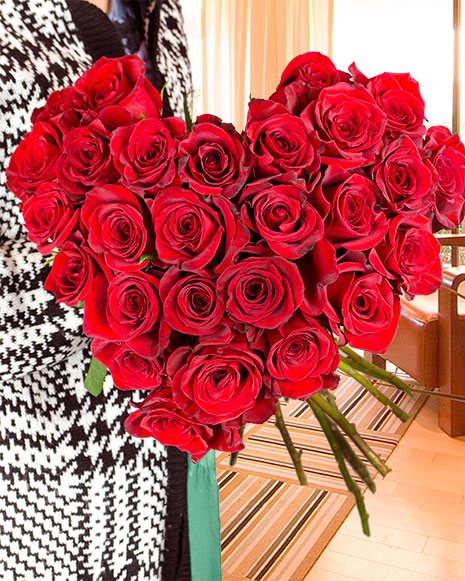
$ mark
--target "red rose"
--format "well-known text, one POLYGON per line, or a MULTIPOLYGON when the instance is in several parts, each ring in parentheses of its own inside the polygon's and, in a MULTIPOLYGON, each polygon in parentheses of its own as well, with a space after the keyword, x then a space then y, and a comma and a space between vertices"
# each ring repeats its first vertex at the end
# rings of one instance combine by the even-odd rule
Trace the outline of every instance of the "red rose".
POLYGON ((75 306, 89 294, 92 284, 94 275, 97 270, 97 266, 88 250, 84 247, 80 247, 71 242, 66 242, 53 260, 51 271, 44 284, 44 288, 55 295, 57 303, 64 303, 69 306, 75 306))
POLYGON ((348 73, 337 70, 332 61, 326 56, 318 52, 307 52, 292 59, 283 71, 278 88, 296 81, 301 81, 316 89, 321 89, 335 84, 341 81, 347 81, 351 78, 348 73))
POLYGON ((377 104, 387 114, 387 131, 395 138, 402 134, 414 137, 421 136, 426 132, 423 124, 425 108, 425 104, 421 95, 418 82, 407 73, 383 73, 369 79, 362 74, 353 63, 349 68, 356 82, 365 85, 373 96, 377 104))
POLYGON ((449 229, 457 227, 463 220, 465 209, 465 148, 458 135, 454 135, 444 126, 433 126, 428 129, 425 143, 425 147, 431 154, 430 160, 437 173, 437 188, 435 192, 435 200, 433 208, 435 218, 433 226, 435 231, 445 228, 449 229))
POLYGON ((56 180, 56 166, 61 153, 61 139, 55 128, 51 124, 41 122, 34 125, 32 131, 25 135, 13 153, 8 168, 6 169, 7 183, 8 188, 23 201, 38 188, 41 183, 56 180))
POLYGON ((331 304, 341 317, 344 333, 348 341, 355 348, 384 353, 395 335, 400 315, 400 301, 398 296, 394 294, 392 288, 386 278, 376 273, 364 274, 360 266, 354 267, 350 264, 339 264, 341 273, 335 283, 328 286, 328 294, 331 304))
POLYGON ((52 92, 48 98, 46 104, 43 106, 34 110, 31 116, 31 122, 34 124, 40 121, 49 121, 67 109, 71 106, 70 99, 71 94, 74 90, 73 87, 66 87, 66 88, 52 92))
POLYGON ((251 257, 231 266, 222 273, 218 279, 217 284, 218 294, 232 320, 262 328, 270 329, 277 327, 287 321, 301 304, 304 296, 304 285, 299 270, 295 264, 280 257, 267 257, 259 258, 251 257))
POLYGON ((409 137, 402 137, 386 147, 383 153, 382 160, 374 169, 374 178, 383 196, 385 205, 395 213, 424 213, 432 206, 434 200, 432 167, 426 159, 424 162, 414 142, 409 137))
POLYGON ((351 168, 367 166, 373 163, 383 147, 383 136, 387 121, 385 113, 377 106, 371 94, 361 85, 344 83, 340 82, 322 90, 317 100, 309 105, 302 113, 302 118, 308 118, 314 125, 324 146, 322 157, 322 162, 328 164, 334 162, 346 168, 351 168))
POLYGON ((105 57, 100 58, 91 69, 87 70, 76 82, 73 97, 73 105, 78 109, 93 109, 98 110, 114 105, 123 107, 136 118, 140 118, 142 113, 145 117, 160 117, 160 112, 162 108, 162 102, 159 93, 144 76, 145 72, 143 61, 136 55, 126 55, 119 58, 110 59, 105 57))
POLYGON ((293 185, 272 185, 268 183, 260 185, 260 190, 255 193, 257 188, 250 188, 242 199, 244 202, 241 207, 242 216, 246 225, 252 230, 259 233, 274 253, 289 259, 294 260, 305 255, 324 234, 324 226, 321 218, 313 206, 309 204, 304 191, 293 185))
POLYGON ((22 205, 22 212, 30 240, 36 244, 39 251, 45 255, 49 254, 54 248, 59 247, 70 238, 76 228, 79 216, 79 210, 74 207, 68 197, 61 189, 57 183, 45 182, 37 188, 36 193, 28 198, 22 205))
POLYGON ((156 196, 151 209, 155 232, 155 243, 158 256, 164 262, 185 269, 195 270, 210 265, 215 272, 220 272, 230 265, 248 242, 250 237, 249 232, 243 224, 234 205, 222 196, 202 197, 192 191, 179 188, 167 188, 156 196))
POLYGON ((115 342, 126 342, 127 346, 139 354, 150 359, 157 357, 169 343, 169 328, 161 315, 159 298, 157 289, 159 283, 157 279, 151 275, 143 272, 136 273, 121 273, 109 282, 104 275, 99 273, 95 277, 91 291, 85 300, 84 319, 83 325, 84 333, 90 337, 115 342))
POLYGON ((202 423, 217 424, 239 419, 245 412, 249 412, 247 421, 265 421, 273 414, 274 404, 269 388, 264 381, 269 382, 264 376, 264 363, 260 357, 248 349, 246 341, 237 339, 229 344, 198 344, 191 353, 184 348, 174 352, 168 363, 168 371, 173 372, 172 391, 174 401, 187 415, 202 423), (260 400, 266 400, 268 403, 264 420, 260 400), (259 411, 259 417, 255 417, 255 406, 259 411))
POLYGON ((289 321, 274 331, 267 331, 267 340, 270 346, 267 362, 267 368, 274 381, 275 388, 281 396, 299 399, 305 399, 320 389, 336 388, 338 381, 338 377, 334 375, 340 359, 336 345, 329 333, 323 329, 316 319, 311 318, 305 319, 300 315, 296 315, 289 321))
POLYGON ((440 258, 440 244, 430 231, 430 220, 420 215, 412 216, 397 216, 390 223, 388 234, 385 241, 373 249, 370 253, 370 261, 374 268, 383 275, 391 279, 398 279, 404 289, 408 295, 420 294, 425 295, 435 292, 440 286, 442 279, 442 266, 440 258))
POLYGON ((196 122, 191 131, 181 142, 179 148, 179 173, 182 180, 188 183, 190 188, 201 194, 222 195, 228 198, 234 197, 243 186, 247 178, 249 171, 250 161, 243 144, 241 137, 230 124, 222 123, 220 119, 211 115, 203 115, 198 117, 196 122))
POLYGON ((224 312, 224 308, 216 294, 216 285, 207 274, 202 272, 196 273, 184 272, 172 267, 162 277, 159 290, 167 323, 175 330, 187 335, 204 335, 216 333, 220 330, 224 312))
POLYGON ((384 238, 388 227, 386 217, 379 204, 382 197, 378 187, 364 175, 350 173, 337 165, 329 165, 323 179, 315 190, 316 206, 320 202, 322 213, 325 217, 325 236, 337 248, 341 247, 353 250, 368 250, 384 238))
POLYGON ((300 118, 290 114, 283 105, 272 101, 255 99, 250 102, 245 132, 247 141, 255 158, 254 171, 255 178, 268 178, 291 172, 292 175, 302 176, 304 170, 309 178, 319 169, 320 165, 319 153, 321 145, 316 133, 309 124, 300 118))
POLYGON ((95 188, 87 194, 81 210, 81 221, 87 232, 88 245, 98 254, 103 254, 106 264, 113 270, 122 271, 137 270, 143 267, 144 263, 140 263, 141 255, 153 252, 153 234, 148 211, 136 195, 119 185, 109 185, 105 187, 95 188))
POLYGON ((160 120, 156 119, 141 120, 136 124, 115 129, 111 141, 111 150, 115 167, 121 175, 125 184, 132 189, 142 190, 152 194, 159 188, 167 186, 172 182, 176 174, 177 145, 175 139, 179 139, 185 134, 186 126, 182 119, 174 118, 160 120))

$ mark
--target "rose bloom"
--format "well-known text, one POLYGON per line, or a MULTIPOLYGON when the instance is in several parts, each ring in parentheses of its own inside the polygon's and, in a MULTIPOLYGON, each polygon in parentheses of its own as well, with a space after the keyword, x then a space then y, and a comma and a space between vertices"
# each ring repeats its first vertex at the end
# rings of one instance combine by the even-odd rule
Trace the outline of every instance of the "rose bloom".
POLYGON ((242 139, 231 124, 222 123, 220 119, 212 115, 200 115, 192 129, 181 142, 179 148, 179 173, 182 181, 187 183, 189 187, 198 193, 206 195, 222 195, 228 198, 234 197, 245 184, 250 168, 250 158, 244 147, 242 139))
POLYGON ((64 303, 69 306, 75 306, 89 294, 92 284, 94 275, 98 268, 96 263, 88 249, 83 246, 79 246, 72 242, 66 242, 53 260, 51 270, 44 284, 44 288, 55 295, 57 303, 64 303))
POLYGON ((414 142, 409 137, 402 137, 386 147, 382 155, 382 161, 374 167, 374 178, 383 196, 385 205, 394 213, 422 213, 431 208, 434 200, 432 166, 427 160, 423 160, 414 142))
POLYGON ((333 85, 341 81, 347 81, 351 78, 348 73, 337 70, 332 61, 326 56, 318 52, 307 52, 296 57, 289 62, 282 74, 278 88, 296 81, 301 81, 315 88, 320 89, 333 85))
POLYGON ((172 267, 164 275, 160 281, 159 293, 163 304, 164 313, 168 324, 175 330, 187 335, 204 335, 216 333, 220 330, 225 308, 216 294, 216 284, 206 272, 200 271, 195 274, 172 267))
POLYGON ((34 124, 38 122, 46 122, 56 117, 71 106, 70 97, 74 87, 67 87, 63 89, 54 91, 48 97, 45 105, 34 110, 31 116, 31 122, 34 124))
POLYGON ((386 114, 377 106, 372 96, 362 85, 343 83, 338 83, 322 90, 316 101, 311 103, 302 113, 302 118, 307 119, 312 123, 324 145, 324 150, 322 156, 322 162, 328 164, 334 162, 346 168, 351 168, 367 166, 373 163, 383 147, 383 136, 387 122, 386 114))
POLYGON ((97 254, 103 254, 105 262, 111 269, 119 271, 139 270, 147 263, 140 263, 141 255, 153 252, 153 233, 148 210, 140 199, 134 194, 122 186, 109 184, 105 187, 95 188, 87 194, 81 210, 81 222, 86 231, 89 245, 97 254))
POLYGON ((174 187, 160 192, 154 200, 151 209, 155 232, 155 243, 158 256, 165 263, 185 269, 194 270, 209 266, 216 272, 220 272, 230 265, 249 241, 250 235, 240 218, 234 205, 221 195, 205 198, 190 190, 174 187))
POLYGON ((431 153, 430 160, 437 173, 437 187, 435 191, 435 201, 433 206, 434 214, 434 232, 443 228, 451 229, 459 226, 463 219, 465 210, 465 148, 458 135, 452 135, 448 128, 441 126, 433 126, 428 129, 425 144, 426 151, 431 153))
POLYGON ((169 343, 169 328, 161 315, 161 311, 158 290, 159 281, 153 276, 144 272, 130 273, 121 273, 108 282, 104 274, 99 273, 95 276, 91 291, 85 300, 83 330, 87 336, 114 342, 125 342, 128 347, 140 355, 150 359, 158 357, 169 343))
POLYGON ((315 209, 308 201, 304 191, 293 185, 273 185, 266 183, 254 188, 249 188, 241 199, 242 203, 241 211, 244 222, 248 228, 256 232, 264 239, 271 250, 279 255, 292 260, 298 259, 307 253, 324 234, 324 226, 321 218, 315 209))
POLYGON ((370 252, 370 262, 379 273, 391 279, 398 280, 408 295, 420 294, 425 295, 435 292, 440 286, 442 279, 442 266, 440 258, 440 244, 430 231, 430 220, 420 215, 412 216, 397 216, 390 222, 388 235, 384 241, 370 252))
POLYGON ((147 117, 159 117, 162 106, 161 96, 158 92, 145 77, 145 70, 143 62, 137 55, 126 55, 117 59, 102 57, 76 81, 73 93, 73 106, 78 109, 89 109, 100 110, 106 107, 117 105, 124 108, 138 120, 142 113, 147 117))
POLYGON ((111 141, 111 150, 115 167, 121 175, 123 181, 129 188, 153 194, 160 188, 168 186, 173 180, 176 174, 177 140, 185 134, 186 128, 185 122, 181 119, 173 117, 161 120, 157 119, 142 120, 135 124, 118 128, 114 131, 111 141))
POLYGON ((39 251, 45 255, 49 254, 54 248, 59 247, 70 238, 76 229, 79 217, 79 210, 74 207, 68 197, 62 190, 58 184, 51 182, 45 182, 40 185, 36 191, 35 195, 30 196, 21 207, 29 239, 36 244, 39 251))
POLYGON ((315 190, 315 203, 325 217, 325 236, 337 248, 341 247, 353 250, 368 250, 384 238, 388 227, 386 217, 380 206, 381 194, 375 183, 364 175, 350 173, 346 170, 336 165, 329 165, 322 180, 315 190))
POLYGON ((265 179, 289 173, 301 176, 304 169, 307 176, 312 176, 320 167, 320 154, 321 144, 316 133, 309 123, 304 120, 289 113, 283 105, 272 101, 253 99, 249 104, 248 116, 245 131, 247 142, 255 158, 253 170, 255 179, 265 179))
POLYGON ((338 366, 340 358, 335 342, 326 330, 313 318, 296 315, 289 321, 275 330, 267 331, 266 335, 270 348, 267 361, 267 368, 274 381, 275 388, 282 396, 298 399, 305 399, 320 389, 336 388, 339 378, 334 374, 338 366))
POLYGON ((251 257, 229 267, 219 277, 217 283, 218 295, 225 305, 226 310, 233 321, 268 329, 277 327, 287 321, 301 304, 304 296, 304 284, 298 268, 294 263, 277 256, 259 258, 251 257))
POLYGON ((39 122, 35 124, 31 132, 25 135, 13 153, 6 171, 7 183, 8 188, 22 201, 26 200, 43 182, 54 181, 56 177, 56 166, 61 154, 61 137, 55 128, 51 124, 39 122))

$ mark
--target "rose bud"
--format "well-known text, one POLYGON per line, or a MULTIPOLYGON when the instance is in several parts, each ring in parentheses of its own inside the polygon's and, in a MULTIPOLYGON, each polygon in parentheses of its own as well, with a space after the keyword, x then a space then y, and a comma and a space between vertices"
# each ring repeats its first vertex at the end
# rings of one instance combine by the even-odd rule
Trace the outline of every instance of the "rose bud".
POLYGON ((246 190, 245 195, 241 198, 244 202, 241 207, 242 218, 247 227, 256 232, 265 240, 271 250, 279 255, 292 260, 298 259, 307 253, 324 234, 324 226, 321 218, 313 206, 308 202, 304 191, 293 185, 272 185, 267 183, 261 184, 259 192, 253 187, 246 190))
POLYGON ((303 301, 304 295, 304 284, 298 268, 295 264, 280 257, 267 257, 259 258, 251 257, 229 267, 218 277, 217 288, 218 295, 224 304, 231 319, 236 322, 243 323, 257 327, 271 329, 283 324, 291 317, 303 301))
POLYGON ((165 263, 185 269, 195 270, 209 266, 218 274, 232 263, 249 241, 250 235, 240 218, 234 205, 222 196, 216 196, 206 199, 191 191, 176 187, 166 189, 157 195, 153 202, 151 209, 155 232, 155 245, 158 256, 165 263))
POLYGON ((339 378, 334 374, 338 366, 340 358, 335 342, 326 330, 313 318, 305 318, 300 315, 295 315, 292 319, 277 329, 266 332, 267 340, 270 346, 267 362, 267 368, 270 374, 274 379, 273 383, 276 391, 282 396, 298 399, 305 399, 320 389, 332 389, 337 386, 339 378))
POLYGON ((193 461, 197 462, 211 449, 207 441, 214 436, 212 427, 201 424, 185 414, 171 400, 154 400, 150 406, 143 410, 132 412, 126 420, 124 425, 128 433, 137 437, 152 437, 165 446, 174 446, 190 454, 193 461))
POLYGON ((383 136, 387 122, 386 114, 378 107, 370 93, 361 85, 344 83, 340 82, 322 90, 316 101, 311 103, 302 113, 301 117, 307 120, 317 131, 324 146, 324 150, 321 158, 322 162, 328 165, 333 162, 348 169, 366 166, 373 164, 383 147, 383 136))
POLYGON ((38 187, 36 194, 29 197, 22 205, 22 211, 29 239, 36 244, 40 253, 47 255, 55 248, 59 247, 71 237, 77 226, 80 211, 74 207, 68 197, 61 189, 57 183, 45 182, 38 187))
POLYGON ((92 68, 88 70, 76 81, 73 99, 73 106, 78 109, 89 109, 100 110, 106 107, 117 105, 124 108, 137 119, 141 118, 141 113, 146 117, 154 117, 159 118, 162 107, 161 96, 145 77, 145 70, 143 62, 137 55, 126 55, 119 58, 111 58, 101 57, 92 68))
POLYGON ((81 210, 81 222, 87 232, 88 242, 91 248, 98 254, 103 254, 105 262, 111 269, 118 271, 126 271, 142 269, 147 263, 144 261, 140 263, 140 256, 153 252, 153 233, 148 210, 140 199, 136 195, 119 185, 109 185, 105 187, 95 188, 87 194, 81 210))
POLYGON ((216 293, 216 284, 205 272, 193 273, 181 271, 172 266, 164 275, 160 281, 159 291, 167 323, 175 330, 187 335, 203 335, 214 334, 221 330, 224 312, 224 308, 216 293))
POLYGON ((320 168, 320 155, 321 143, 311 125, 300 118, 290 114, 282 104, 267 100, 253 99, 250 103, 245 131, 246 139, 255 158, 253 169, 255 179, 265 179, 281 175, 302 176, 305 169, 305 175, 310 181, 313 174, 320 168))
POLYGON ((426 132, 423 124, 425 108, 425 104, 420 92, 419 83, 407 73, 383 73, 369 79, 359 71, 354 62, 349 68, 356 82, 365 85, 374 98, 377 104, 387 115, 387 132, 395 139, 401 134, 413 137, 421 136, 426 132))
POLYGON ((56 166, 61 154, 61 139, 56 129, 51 124, 39 122, 35 124, 31 132, 25 135, 11 156, 9 166, 6 170, 7 186, 19 198, 24 201, 44 182, 54 181, 56 177, 56 166))
POLYGON ((188 184, 190 188, 201 194, 222 195, 228 198, 234 197, 243 186, 248 176, 250 167, 250 158, 244 147, 240 134, 236 132, 232 125, 223 123, 219 118, 211 115, 200 115, 189 134, 181 142, 179 148, 179 173, 182 180, 188 184))
POLYGON ((431 152, 430 160, 437 173, 437 187, 435 191, 435 201, 433 206, 434 214, 434 220, 433 227, 435 232, 443 228, 450 229, 459 226, 463 219, 465 210, 465 147, 458 135, 452 135, 448 128, 440 126, 433 126, 428 129, 425 144, 426 151, 431 152))
POLYGON ((96 263, 87 249, 72 242, 66 242, 53 260, 51 270, 44 284, 44 288, 55 295, 57 303, 64 303, 69 306, 75 306, 89 294, 92 284, 94 275, 98 268, 96 263))
POLYGON ((440 258, 440 244, 430 231, 430 221, 421 215, 405 216, 399 215, 390 222, 388 234, 385 240, 370 252, 370 263, 382 275, 400 282, 402 287, 408 295, 420 294, 425 295, 433 293, 440 287, 442 279, 442 266, 440 258))
POLYGON ((151 275, 143 272, 135 273, 121 273, 109 282, 103 274, 99 273, 95 276, 91 291, 85 300, 84 318, 83 327, 84 333, 90 337, 115 342, 126 342, 127 346, 143 357, 151 359, 158 357, 169 343, 169 328, 161 315, 160 303, 158 293, 159 281, 151 275))
MULTIPOLYGON (((179 354, 175 351, 168 362, 168 369, 173 373, 172 390, 174 401, 187 415, 202 423, 218 424, 237 419, 248 411, 252 412, 259 401, 264 398, 271 402, 272 400, 269 387, 264 383, 264 362, 258 355, 249 350, 245 341, 233 340, 230 344, 205 344, 199 343, 183 362, 179 354)), ((266 413, 265 421, 273 412, 271 403, 266 413)), ((249 417, 248 421, 254 421, 249 417)))
POLYGON ((114 131, 110 145, 115 167, 121 175, 125 185, 131 189, 144 191, 153 195, 159 188, 168 186, 173 180, 176 174, 177 145, 175 139, 179 139, 185 134, 186 126, 183 119, 173 118, 160 120, 156 119, 141 120, 136 124, 119 128, 114 131))
POLYGON ((325 219, 325 237, 337 248, 341 247, 353 250, 368 250, 383 239, 387 231, 388 226, 385 214, 380 207, 381 194, 377 186, 364 175, 350 173, 346 170, 336 165, 329 165, 322 180, 315 190, 315 205, 321 208, 325 219))
POLYGON ((385 206, 395 213, 423 213, 430 209, 434 201, 432 166, 427 160, 423 160, 414 142, 409 137, 402 137, 386 147, 382 155, 382 161, 374 167, 374 178, 383 196, 385 206))

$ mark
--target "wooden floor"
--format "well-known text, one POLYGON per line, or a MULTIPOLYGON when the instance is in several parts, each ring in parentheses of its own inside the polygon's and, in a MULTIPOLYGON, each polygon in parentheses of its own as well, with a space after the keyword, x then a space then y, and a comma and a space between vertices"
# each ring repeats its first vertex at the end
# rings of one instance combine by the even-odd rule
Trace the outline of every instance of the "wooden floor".
POLYGON ((465 438, 453 439, 445 435, 437 425, 436 399, 430 399, 413 422, 388 461, 393 470, 384 480, 377 478, 377 491, 375 495, 369 493, 365 495, 370 518, 372 536, 368 539, 361 532, 358 516, 355 510, 351 513, 306 577, 306 581, 440 581, 465 581, 465 438))

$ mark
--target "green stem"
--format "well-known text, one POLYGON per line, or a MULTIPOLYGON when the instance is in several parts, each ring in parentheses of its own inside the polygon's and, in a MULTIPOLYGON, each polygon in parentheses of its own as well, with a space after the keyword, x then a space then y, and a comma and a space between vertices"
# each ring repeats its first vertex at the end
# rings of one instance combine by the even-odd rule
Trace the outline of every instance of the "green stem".
POLYGON ((383 477, 387 475, 390 471, 390 470, 382 460, 371 448, 360 435, 357 431, 354 425, 350 423, 344 415, 336 409, 319 393, 314 393, 307 401, 308 404, 311 400, 321 408, 347 435, 365 456, 367 459, 383 477))
POLYGON ((422 388, 417 388, 411 387, 412 392, 424 395, 447 399, 460 402, 465 402, 465 396, 456 395, 450 394, 445 393, 434 390, 430 390, 422 388))
POLYGON ((355 363, 350 364, 355 368, 373 377, 387 382, 411 395, 411 388, 396 375, 388 371, 384 370, 362 357, 346 345, 347 346, 339 346, 340 350, 344 352, 355 363))
POLYGON ((363 496, 359 487, 350 474, 345 463, 341 449, 331 429, 326 415, 320 407, 310 398, 308 402, 314 414, 321 426, 330 445, 342 476, 349 491, 353 494, 361 520, 364 534, 368 536, 370 535, 368 516, 365 505, 363 496))
POLYGON ((275 415, 276 421, 276 425, 280 432, 294 466, 300 485, 307 485, 307 480, 301 460, 301 453, 298 452, 295 447, 286 426, 279 401, 276 403, 276 410, 275 415))
MULTIPOLYGON (((230 466, 234 466, 237 462, 239 452, 234 452, 230 454, 230 460, 229 464, 230 466)), ((241 438, 242 439, 244 432, 244 426, 241 426, 238 431, 241 438)))
POLYGON ((409 415, 375 387, 369 380, 352 369, 350 359, 343 356, 341 356, 341 360, 339 365, 339 369, 357 381, 379 401, 384 405, 390 408, 393 412, 401 421, 405 422, 411 419, 409 415))

